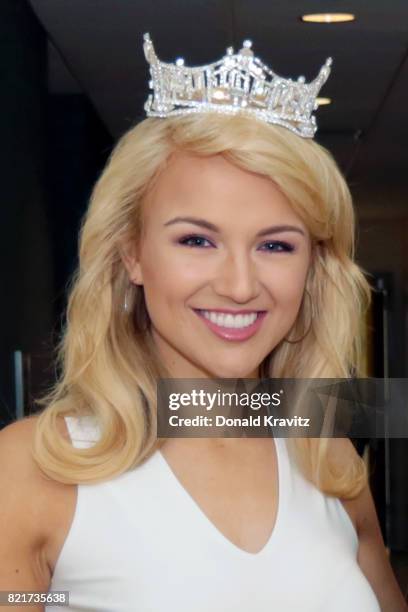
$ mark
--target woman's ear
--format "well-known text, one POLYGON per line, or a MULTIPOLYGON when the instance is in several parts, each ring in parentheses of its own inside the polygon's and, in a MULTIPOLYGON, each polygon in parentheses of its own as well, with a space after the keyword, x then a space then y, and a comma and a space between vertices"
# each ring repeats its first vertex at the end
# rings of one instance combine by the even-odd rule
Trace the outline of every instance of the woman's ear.
POLYGON ((143 285, 143 278, 138 250, 135 242, 131 242, 133 243, 122 244, 119 250, 120 255, 122 262, 126 269, 128 273, 130 282, 131 282, 137 285, 143 285))

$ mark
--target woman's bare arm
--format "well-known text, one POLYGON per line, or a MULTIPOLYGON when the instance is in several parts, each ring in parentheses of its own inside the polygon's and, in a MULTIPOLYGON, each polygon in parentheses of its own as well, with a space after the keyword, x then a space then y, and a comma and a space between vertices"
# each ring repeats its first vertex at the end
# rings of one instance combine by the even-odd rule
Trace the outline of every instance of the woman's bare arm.
MULTIPOLYGON (((0 591, 47 591, 50 583, 50 575, 44 552, 47 535, 46 519, 47 515, 47 485, 31 456, 30 448, 36 419, 34 417, 13 423, 0 431, 0 591)), ((44 604, 13 606, 13 610, 24 612, 29 610, 39 612, 44 610, 44 604)))
MULTIPOLYGON (((346 502, 349 506, 353 506, 353 514, 356 518, 356 527, 359 539, 358 562, 364 574, 370 583, 378 599, 382 612, 408 612, 408 606, 398 584, 388 557, 373 500, 368 483, 363 491, 351 501, 346 502)), ((351 441, 346 438, 337 438, 332 440, 333 458, 340 465, 358 455, 351 441)))
POLYGON ((382 612, 408 612, 408 606, 399 587, 390 563, 386 550, 373 500, 369 487, 367 486, 358 497, 358 528, 359 542, 358 561, 365 575, 374 589, 380 604, 382 612))

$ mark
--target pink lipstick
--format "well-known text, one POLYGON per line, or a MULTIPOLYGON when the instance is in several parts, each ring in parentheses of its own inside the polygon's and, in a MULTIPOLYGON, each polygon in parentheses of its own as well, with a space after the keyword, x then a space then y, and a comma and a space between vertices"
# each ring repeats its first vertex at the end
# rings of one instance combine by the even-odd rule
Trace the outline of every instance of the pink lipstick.
MULTIPOLYGON (((194 309, 196 313, 208 328, 219 337, 226 340, 235 341, 242 341, 251 338, 258 330, 261 326, 264 319, 267 313, 264 311, 257 312, 257 319, 251 324, 241 328, 227 327, 218 325, 205 317, 202 310, 194 309)), ((235 311, 234 311, 237 315, 246 311, 235 311)), ((229 312, 225 311, 213 310, 213 312, 229 312)), ((247 311, 245 312, 255 312, 253 311, 247 311)))

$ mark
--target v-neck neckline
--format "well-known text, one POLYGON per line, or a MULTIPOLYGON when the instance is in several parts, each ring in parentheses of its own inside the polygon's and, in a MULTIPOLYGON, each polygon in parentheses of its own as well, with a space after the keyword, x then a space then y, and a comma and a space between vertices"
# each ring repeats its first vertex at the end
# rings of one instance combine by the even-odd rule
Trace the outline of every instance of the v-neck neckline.
POLYGON ((236 552, 244 557, 251 558, 258 558, 264 556, 268 551, 279 535, 285 513, 288 483, 287 478, 287 468, 288 460, 285 439, 281 438, 272 438, 274 442, 277 467, 278 493, 277 506, 274 523, 267 539, 265 543, 258 552, 253 553, 242 548, 229 539, 213 522, 207 515, 199 504, 183 485, 162 453, 160 449, 156 453, 163 468, 166 473, 176 485, 177 489, 185 501, 191 505, 197 517, 209 531, 219 541, 231 551, 236 552))

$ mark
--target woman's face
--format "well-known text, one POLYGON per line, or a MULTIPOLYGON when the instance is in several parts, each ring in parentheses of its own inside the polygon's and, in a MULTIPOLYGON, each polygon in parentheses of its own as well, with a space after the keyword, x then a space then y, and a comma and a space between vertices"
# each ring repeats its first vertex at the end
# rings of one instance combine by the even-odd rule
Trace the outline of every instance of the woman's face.
POLYGON ((131 279, 144 287, 145 299, 152 325, 152 334, 162 359, 174 378, 250 378, 258 376, 258 366, 290 330, 297 316, 311 259, 311 244, 308 231, 291 207, 287 199, 270 179, 238 168, 219 155, 202 158, 178 152, 162 173, 145 203, 145 230, 138 253, 133 245, 123 258, 131 279))

